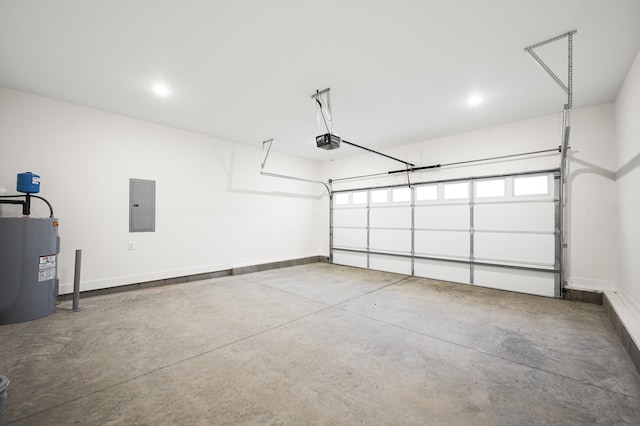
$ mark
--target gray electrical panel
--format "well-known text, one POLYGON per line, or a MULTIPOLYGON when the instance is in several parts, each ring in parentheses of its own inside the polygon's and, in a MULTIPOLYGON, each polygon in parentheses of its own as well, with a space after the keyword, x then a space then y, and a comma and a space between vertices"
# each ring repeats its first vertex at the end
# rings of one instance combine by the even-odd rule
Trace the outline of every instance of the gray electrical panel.
POLYGON ((151 180, 134 179, 130 179, 129 231, 130 232, 155 232, 155 181, 151 180))
POLYGON ((47 316, 55 312, 59 282, 57 277, 58 257, 60 246, 58 234, 58 220, 53 218, 0 218, 0 325, 29 321, 47 316))

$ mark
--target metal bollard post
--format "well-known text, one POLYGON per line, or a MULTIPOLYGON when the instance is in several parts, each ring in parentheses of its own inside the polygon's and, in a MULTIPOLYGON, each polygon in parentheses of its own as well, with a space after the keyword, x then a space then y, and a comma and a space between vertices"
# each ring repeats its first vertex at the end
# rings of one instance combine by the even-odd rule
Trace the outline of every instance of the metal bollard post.
POLYGON ((6 376, 0 375, 0 422, 2 419, 3 405, 3 401, 6 399, 7 395, 7 388, 10 382, 8 378, 6 376))
POLYGON ((82 250, 76 250, 75 255, 75 263, 74 282, 73 305, 69 312, 77 312, 81 310, 79 307, 80 280, 81 264, 82 250))

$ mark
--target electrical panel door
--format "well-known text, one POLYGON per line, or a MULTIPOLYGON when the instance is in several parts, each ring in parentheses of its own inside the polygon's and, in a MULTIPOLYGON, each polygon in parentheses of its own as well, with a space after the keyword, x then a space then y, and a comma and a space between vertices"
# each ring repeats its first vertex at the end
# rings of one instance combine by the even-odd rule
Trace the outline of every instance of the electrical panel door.
POLYGON ((130 201, 129 210, 130 214, 129 229, 130 232, 155 232, 155 181, 151 180, 134 179, 130 179, 130 201))

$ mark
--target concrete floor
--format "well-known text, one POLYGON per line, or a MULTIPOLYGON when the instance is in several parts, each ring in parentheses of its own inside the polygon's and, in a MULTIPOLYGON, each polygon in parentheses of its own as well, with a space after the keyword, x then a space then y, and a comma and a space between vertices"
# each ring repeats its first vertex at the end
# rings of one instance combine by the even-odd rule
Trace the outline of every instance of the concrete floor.
POLYGON ((518 425, 527 424, 640 424, 640 378, 600 306, 538 297, 319 263, 308 265, 83 299, 80 313, 68 314, 66 301, 55 315, 33 322, 0 327, 0 372, 11 379, 1 425, 170 425, 257 424, 456 424, 518 425))

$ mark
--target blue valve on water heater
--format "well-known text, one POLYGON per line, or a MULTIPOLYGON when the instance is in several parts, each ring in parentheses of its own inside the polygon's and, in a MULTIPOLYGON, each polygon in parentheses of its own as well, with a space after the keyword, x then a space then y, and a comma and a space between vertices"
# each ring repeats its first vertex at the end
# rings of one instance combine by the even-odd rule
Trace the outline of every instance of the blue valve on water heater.
POLYGON ((17 191, 20 192, 29 194, 36 193, 40 192, 40 176, 36 174, 29 172, 19 173, 17 176, 17 191))

